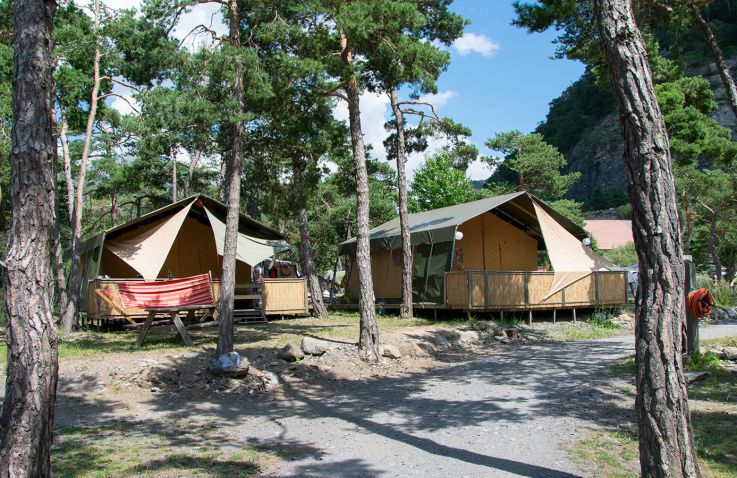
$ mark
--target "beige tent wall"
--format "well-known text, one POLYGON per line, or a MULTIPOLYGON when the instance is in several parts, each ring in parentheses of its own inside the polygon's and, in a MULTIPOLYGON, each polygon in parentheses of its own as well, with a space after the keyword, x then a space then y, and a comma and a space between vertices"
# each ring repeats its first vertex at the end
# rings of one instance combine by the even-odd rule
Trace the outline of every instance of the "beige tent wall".
MULTIPOLYGON (((390 250, 381 250, 373 251, 371 255, 372 261, 372 275, 375 297, 378 300, 384 299, 401 300, 401 248, 390 250)), ((353 297, 358 297, 358 275, 355 266, 355 256, 350 256, 350 268, 351 272, 349 286, 349 294, 353 297)))
MULTIPOLYGON (((504 221, 490 213, 485 213, 462 224, 457 229, 463 233, 463 239, 455 241, 455 257, 459 258, 462 253, 463 259, 462 265, 465 270, 485 270, 528 271, 537 270, 537 240, 526 234, 521 230, 504 221)), ((454 262, 454 271, 461 270, 454 262)))
MULTIPOLYGON (((210 271, 214 278, 219 278, 221 271, 221 262, 216 250, 215 240, 211 228, 196 219, 190 217, 186 218, 158 275, 159 278, 167 278, 169 270, 177 278, 201 274, 210 271)), ((113 278, 137 278, 140 274, 105 247, 103 249, 100 271, 100 275, 107 275, 113 278)), ((251 283, 251 266, 237 261, 236 268, 236 283, 241 283, 251 283)), ((122 237, 127 238, 151 227, 151 224, 127 233, 122 237)))

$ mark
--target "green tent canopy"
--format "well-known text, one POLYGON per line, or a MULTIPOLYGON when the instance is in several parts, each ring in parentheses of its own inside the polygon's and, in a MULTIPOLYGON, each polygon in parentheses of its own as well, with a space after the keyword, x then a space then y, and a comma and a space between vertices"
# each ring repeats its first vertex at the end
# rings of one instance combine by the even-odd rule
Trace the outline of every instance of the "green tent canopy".
MULTIPOLYGON (((409 221, 411 244, 415 247, 413 277, 413 291, 414 301, 420 303, 443 303, 444 274, 451 270, 456 233, 460 225, 482 214, 492 211, 501 218, 517 227, 538 240, 538 247, 543 248, 545 243, 542 229, 535 210, 536 206, 542 209, 566 231, 580 241, 589 236, 586 231, 527 192, 522 191, 409 215, 409 221)), ((372 229, 370 233, 370 247, 372 251, 401 248, 401 237, 399 217, 390 221, 372 229)), ((356 237, 339 244, 338 255, 356 255, 356 237)))

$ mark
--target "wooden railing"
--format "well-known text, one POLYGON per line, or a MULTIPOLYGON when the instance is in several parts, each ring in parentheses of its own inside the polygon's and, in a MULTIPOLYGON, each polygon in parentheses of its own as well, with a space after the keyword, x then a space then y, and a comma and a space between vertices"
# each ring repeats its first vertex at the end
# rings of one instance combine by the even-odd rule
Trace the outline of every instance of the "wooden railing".
POLYGON ((614 271, 597 271, 573 283, 547 298, 554 276, 554 272, 512 271, 464 271, 445 273, 445 303, 449 308, 468 310, 511 310, 577 308, 620 305, 627 303, 627 281, 626 272, 614 271))

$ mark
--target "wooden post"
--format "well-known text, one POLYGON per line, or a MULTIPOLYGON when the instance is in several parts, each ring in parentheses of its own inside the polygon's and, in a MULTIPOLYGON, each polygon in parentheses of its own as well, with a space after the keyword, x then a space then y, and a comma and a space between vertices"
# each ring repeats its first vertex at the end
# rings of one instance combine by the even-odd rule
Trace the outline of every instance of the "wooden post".
POLYGON ((472 306, 472 275, 471 270, 467 271, 467 310, 471 311, 470 310, 472 306))
POLYGON ((500 319, 503 323, 504 319, 504 312, 503 308, 500 312, 500 319))
POLYGON ((573 322, 575 323, 577 320, 576 313, 576 309, 574 308, 572 309, 573 315, 573 322))
MULTIPOLYGON (((685 345, 686 345, 685 350, 687 353, 700 352, 699 335, 699 324, 697 319, 689 312, 686 306, 686 311, 685 332, 686 336, 685 345)), ((684 291, 687 299, 690 290, 696 286, 696 271, 691 256, 684 256, 685 276, 685 284, 684 291)))
POLYGON ((528 312, 528 325, 532 325, 533 318, 533 314, 532 309, 529 309, 528 312))
POLYGON ((553 309, 553 322, 555 325, 556 321, 556 314, 557 310, 555 309, 553 309))

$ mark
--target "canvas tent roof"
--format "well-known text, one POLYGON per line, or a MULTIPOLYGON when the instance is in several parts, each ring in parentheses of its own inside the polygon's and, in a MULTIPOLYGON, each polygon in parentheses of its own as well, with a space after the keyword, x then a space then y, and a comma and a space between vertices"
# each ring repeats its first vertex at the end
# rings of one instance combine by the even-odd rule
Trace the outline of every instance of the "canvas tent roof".
MULTIPOLYGON (((132 221, 110 229, 86 241, 82 249, 83 253, 102 245, 147 279, 155 279, 167 257, 186 218, 192 215, 202 222, 209 224, 213 234, 217 251, 221 256, 224 246, 226 206, 221 203, 204 195, 195 195, 145 215, 132 221)), ((290 249, 286 238, 278 232, 242 214, 240 214, 237 259, 249 265, 254 265, 275 254, 290 249)))
MULTIPOLYGON (((529 193, 523 191, 409 215, 411 241, 413 245, 448 243, 455 240, 455 233, 459 225, 486 212, 493 212, 503 219, 513 224, 537 239, 540 245, 544 244, 555 272, 555 277, 549 293, 551 295, 591 273, 607 266, 607 262, 581 243, 582 239, 588 237, 588 233, 529 193)), ((401 239, 398 218, 370 230, 371 250, 392 249, 401 247, 401 239)), ((340 244, 338 254, 354 254, 356 249, 356 238, 340 244)))
MULTIPOLYGON (((532 236, 542 239, 543 234, 536 216, 533 199, 568 232, 580 240, 588 236, 587 232, 527 192, 522 191, 443 208, 411 214, 409 216, 411 243, 417 245, 453 241, 457 227, 461 224, 491 210, 496 210, 502 218, 511 222, 532 236)), ((399 217, 374 228, 370 232, 371 250, 393 249, 401 247, 401 241, 399 217)), ((354 254, 356 249, 356 237, 339 244, 338 255, 354 254)))

